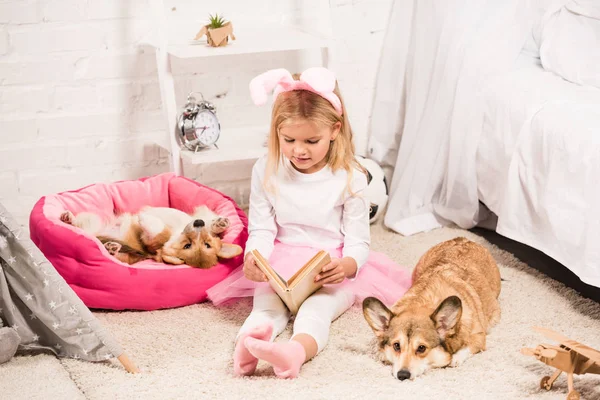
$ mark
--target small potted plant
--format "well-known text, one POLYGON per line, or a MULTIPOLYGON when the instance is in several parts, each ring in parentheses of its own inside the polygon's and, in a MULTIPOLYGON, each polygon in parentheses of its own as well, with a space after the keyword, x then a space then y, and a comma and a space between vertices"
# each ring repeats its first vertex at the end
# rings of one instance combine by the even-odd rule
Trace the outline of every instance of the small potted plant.
POLYGON ((233 27, 230 21, 225 20, 222 15, 214 14, 216 15, 209 15, 209 23, 201 28, 194 39, 195 40, 199 39, 205 34, 207 37, 208 44, 213 47, 218 47, 227 45, 230 36, 232 40, 236 40, 233 31, 233 27))

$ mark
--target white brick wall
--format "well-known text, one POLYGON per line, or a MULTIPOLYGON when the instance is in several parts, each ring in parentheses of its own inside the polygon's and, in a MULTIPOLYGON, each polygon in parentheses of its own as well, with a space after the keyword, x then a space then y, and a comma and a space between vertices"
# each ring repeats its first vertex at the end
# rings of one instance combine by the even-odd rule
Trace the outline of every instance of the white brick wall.
POLYGON ((250 160, 215 163, 211 164, 193 165, 183 162, 183 173, 185 176, 203 183, 220 191, 230 197, 236 200, 241 207, 245 207, 249 204, 250 177, 254 161, 250 160))
MULTIPOLYGON (((153 25, 149 0, 0 0, 0 201, 25 226, 33 204, 43 195, 77 188, 93 183, 135 178, 168 171, 167 155, 152 143, 165 135, 154 50, 139 44, 153 25)), ((239 0, 165 0, 165 11, 170 20, 183 17, 197 21, 198 28, 209 12, 225 12, 225 17, 280 21, 303 21, 320 31, 331 33, 330 65, 337 73, 356 135, 357 149, 364 152, 378 60, 391 0, 330 0, 331 20, 321 10, 328 5, 326 0, 266 0, 259 3, 239 0)), ((201 90, 207 98, 215 102, 223 128, 267 123, 270 110, 252 106, 247 91, 247 82, 255 75, 267 69, 282 66, 292 70, 302 70, 320 60, 320 55, 305 51, 216 57, 200 60, 173 60, 178 107, 182 104, 188 91, 201 90)), ((196 166, 185 169, 189 175, 230 195, 242 204, 247 204, 250 164, 232 164, 196 166)))

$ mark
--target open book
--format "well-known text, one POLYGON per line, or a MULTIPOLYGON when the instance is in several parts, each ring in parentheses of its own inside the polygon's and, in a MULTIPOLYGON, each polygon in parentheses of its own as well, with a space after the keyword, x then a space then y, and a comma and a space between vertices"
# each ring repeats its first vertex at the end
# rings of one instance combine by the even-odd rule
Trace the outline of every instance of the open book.
POLYGON ((251 251, 257 265, 267 277, 271 286, 286 305, 292 314, 296 314, 303 301, 323 285, 314 281, 315 276, 322 270, 323 266, 327 265, 331 260, 328 252, 321 250, 310 260, 302 266, 287 282, 271 267, 266 259, 256 250, 251 251))

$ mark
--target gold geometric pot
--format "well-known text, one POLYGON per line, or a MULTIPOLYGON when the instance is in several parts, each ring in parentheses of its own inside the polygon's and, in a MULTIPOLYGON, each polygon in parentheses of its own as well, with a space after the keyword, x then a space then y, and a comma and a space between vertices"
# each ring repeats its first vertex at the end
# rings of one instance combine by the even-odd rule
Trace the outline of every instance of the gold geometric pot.
POLYGON ((233 33, 233 27, 231 22, 226 22, 221 28, 213 29, 208 25, 203 26, 194 39, 195 40, 199 39, 206 34, 208 44, 213 47, 219 47, 227 45, 229 37, 230 35, 232 40, 235 40, 235 37, 233 33))

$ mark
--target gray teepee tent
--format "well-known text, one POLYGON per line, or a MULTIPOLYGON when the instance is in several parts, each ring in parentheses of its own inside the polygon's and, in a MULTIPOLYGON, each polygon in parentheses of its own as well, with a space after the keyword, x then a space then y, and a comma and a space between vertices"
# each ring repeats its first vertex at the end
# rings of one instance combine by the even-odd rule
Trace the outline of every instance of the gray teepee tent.
POLYGON ((21 338, 18 350, 48 349, 60 357, 68 357, 92 361, 98 361, 117 357, 128 371, 136 373, 137 369, 128 359, 118 344, 93 315, 24 232, 4 207, 0 204, 0 321, 15 330, 21 338))

